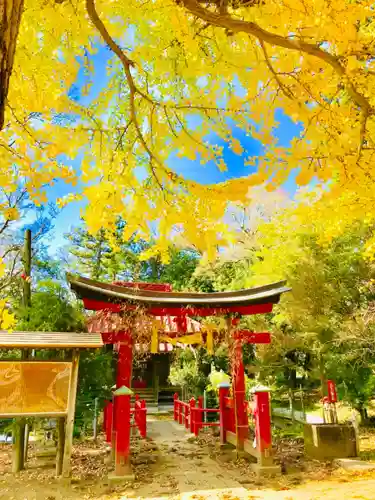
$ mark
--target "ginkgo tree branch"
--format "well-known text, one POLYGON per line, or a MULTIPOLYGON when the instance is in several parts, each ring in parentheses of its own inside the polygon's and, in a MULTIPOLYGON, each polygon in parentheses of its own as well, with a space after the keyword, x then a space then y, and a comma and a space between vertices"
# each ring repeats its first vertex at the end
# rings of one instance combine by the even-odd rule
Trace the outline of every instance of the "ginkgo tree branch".
POLYGON ((275 80, 285 96, 289 99, 293 99, 293 96, 288 87, 285 86, 281 80, 279 76, 273 67, 269 57, 267 51, 265 44, 262 39, 258 39, 263 52, 265 59, 266 64, 269 69, 273 75, 275 79, 275 80))
POLYGON ((374 111, 367 98, 357 90, 347 74, 338 57, 324 50, 316 44, 304 42, 303 40, 286 37, 268 31, 262 28, 256 23, 235 18, 228 14, 221 14, 208 9, 204 7, 196 0, 179 0, 180 3, 192 14, 210 25, 223 28, 234 33, 246 33, 271 45, 281 47, 290 50, 305 53, 315 57, 323 61, 331 67, 341 79, 347 91, 351 98, 364 113, 370 114, 374 111))
POLYGON ((135 64, 125 53, 110 35, 98 14, 95 7, 95 0, 86 0, 86 9, 91 21, 109 47, 117 56, 122 64, 125 74, 129 89, 129 100, 131 121, 135 128, 138 138, 144 149, 148 155, 150 160, 149 164, 151 173, 162 190, 164 189, 157 175, 155 167, 153 165, 153 161, 164 169, 162 164, 148 145, 144 137, 140 127, 137 115, 135 100, 136 93, 140 95, 140 96, 153 103, 151 99, 138 89, 134 81, 130 68, 135 66, 135 64))

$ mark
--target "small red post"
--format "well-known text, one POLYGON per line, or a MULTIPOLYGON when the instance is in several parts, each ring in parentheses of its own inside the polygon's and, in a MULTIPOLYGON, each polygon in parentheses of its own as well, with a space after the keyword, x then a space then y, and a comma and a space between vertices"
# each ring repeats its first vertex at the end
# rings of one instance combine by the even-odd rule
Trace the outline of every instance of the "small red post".
MULTIPOLYGON (((203 412, 201 411, 197 411, 197 413, 196 426, 198 427, 198 431, 203 428, 202 421, 203 423, 203 412)), ((200 410, 203 409, 203 397, 201 396, 199 397, 198 398, 198 407, 200 410)))
POLYGON ((194 398, 191 398, 189 402, 190 408, 190 432, 193 433, 195 432, 196 420, 196 415, 195 408, 196 402, 194 398))
POLYGON ((219 387, 219 407, 220 413, 219 411, 220 427, 220 444, 223 445, 226 443, 226 432, 228 423, 227 420, 227 416, 226 399, 229 394, 229 384, 223 383, 219 387))
POLYGON ((271 453, 272 443, 271 422, 270 399, 270 390, 264 386, 259 388, 255 388, 254 392, 255 404, 254 414, 255 420, 255 428, 257 448, 260 455, 259 463, 263 464, 265 458, 268 458, 272 460, 271 453))
POLYGON ((147 416, 146 401, 142 399, 141 403, 140 418, 140 427, 139 425, 140 434, 142 438, 146 438, 147 432, 147 416))
POLYGON ((181 401, 179 399, 178 404, 178 420, 180 425, 184 424, 183 423, 183 406, 181 401))
MULTIPOLYGON (((113 413, 114 417, 113 425, 114 429, 113 437, 115 442, 114 444, 115 454, 115 476, 122 476, 127 475, 131 472, 130 457, 130 438, 131 398, 130 394, 123 394, 114 397, 114 404, 115 408, 113 413)), ((121 340, 118 344, 118 357, 116 383, 117 390, 124 387, 131 388, 133 355, 133 346, 132 337, 129 332, 119 332, 121 340)))
POLYGON ((115 472, 116 476, 122 476, 130 473, 130 468, 130 421, 131 411, 130 413, 131 406, 130 395, 121 395, 115 396, 116 402, 116 414, 115 418, 117 423, 116 427, 116 438, 115 461, 115 472))
POLYGON ((185 410, 185 428, 188 429, 189 429, 189 408, 190 410, 189 404, 185 404, 184 406, 185 410))
POLYGON ((174 396, 174 421, 178 422, 178 393, 175 393, 174 396))
POLYGON ((195 436, 198 436, 199 434, 199 412, 198 408, 194 408, 193 410, 194 416, 194 427, 193 431, 195 436))
POLYGON ((334 381, 332 380, 327 380, 327 387, 328 397, 329 403, 336 403, 337 401, 337 396, 336 385, 334 381))

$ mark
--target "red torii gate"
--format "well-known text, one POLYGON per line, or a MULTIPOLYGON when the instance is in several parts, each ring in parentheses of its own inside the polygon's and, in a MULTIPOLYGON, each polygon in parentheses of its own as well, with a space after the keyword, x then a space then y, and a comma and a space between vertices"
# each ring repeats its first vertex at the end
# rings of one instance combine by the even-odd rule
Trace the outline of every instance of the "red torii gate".
MULTIPOLYGON (((279 302, 281 294, 290 290, 283 281, 268 285, 234 292, 194 293, 171 292, 171 285, 140 283, 125 283, 107 284, 80 277, 67 275, 72 289, 83 302, 86 309, 96 311, 103 310, 114 313, 122 313, 133 310, 142 305, 150 316, 176 316, 178 329, 182 333, 186 333, 187 316, 195 316, 202 317, 224 315, 229 317, 228 327, 233 335, 234 344, 231 362, 232 366, 232 389, 236 412, 238 444, 240 449, 248 435, 248 420, 245 404, 245 382, 242 349, 242 343, 270 343, 270 333, 256 333, 236 329, 241 316, 246 315, 271 313, 274 304, 279 302)), ((119 422, 127 422, 130 418, 130 398, 115 398, 113 410, 113 442, 115 450, 115 476, 122 476, 130 473, 130 425, 119 425, 119 422)), ((118 389, 124 386, 130 388, 131 384, 133 353, 132 332, 121 332, 102 333, 103 341, 110 344, 118 343, 118 359, 116 385, 118 389)))

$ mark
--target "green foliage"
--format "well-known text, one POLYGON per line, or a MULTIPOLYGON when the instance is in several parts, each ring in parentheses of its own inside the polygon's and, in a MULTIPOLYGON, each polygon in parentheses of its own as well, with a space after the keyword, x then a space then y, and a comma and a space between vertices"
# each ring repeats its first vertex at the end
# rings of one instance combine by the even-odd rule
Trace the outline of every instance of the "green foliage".
POLYGON ((190 349, 180 349, 175 352, 173 363, 172 362, 170 369, 169 380, 172 385, 180 387, 188 391, 191 395, 200 396, 205 388, 206 382, 206 376, 200 369, 200 365, 197 352, 190 349))
POLYGON ((126 224, 120 219, 111 237, 101 229, 95 236, 88 232, 85 226, 78 227, 65 236, 69 242, 68 251, 72 266, 78 272, 95 279, 107 281, 134 281, 170 283, 174 290, 181 290, 187 285, 199 261, 199 254, 193 250, 181 249, 171 246, 169 250, 169 262, 163 263, 159 256, 153 256, 145 260, 142 256, 152 245, 136 238, 124 241, 122 237, 122 232, 126 224))
POLYGON ((242 325, 255 331, 271 331, 273 335, 271 346, 256 346, 256 357, 252 345, 244 348, 244 360, 249 374, 257 375, 263 382, 287 393, 288 389, 294 390, 301 385, 307 391, 316 394, 317 387, 328 378, 334 379, 338 385, 340 398, 362 411, 374 395, 375 343, 375 308, 374 265, 368 261, 360 250, 371 235, 372 230, 361 223, 352 226, 351 230, 332 240, 329 245, 322 245, 317 234, 308 227, 299 227, 295 232, 279 234, 279 226, 276 219, 274 226, 266 224, 259 233, 255 244, 252 236, 242 244, 238 244, 231 261, 219 260, 213 265, 202 264, 196 269, 191 282, 197 290, 214 290, 235 289, 273 281, 282 278, 286 279, 292 291, 282 297, 280 305, 274 308, 273 314, 243 318, 242 325))
POLYGON ((67 290, 60 283, 49 280, 46 281, 38 283, 37 289, 32 293, 32 304, 31 308, 19 310, 17 328, 21 330, 32 331, 84 331, 85 327, 83 313, 78 304, 71 299, 67 290))
POLYGON ((185 289, 189 287, 189 282, 199 262, 199 254, 193 250, 185 249, 178 249, 175 247, 171 247, 169 252, 170 254, 170 261, 166 264, 162 264, 159 260, 158 264, 158 271, 159 281, 163 283, 168 283, 172 285, 172 289, 178 291, 185 289))
POLYGON ((108 351, 104 350, 91 351, 83 352, 80 357, 79 379, 77 396, 76 417, 76 425, 80 431, 91 426, 94 417, 95 403, 97 397, 97 411, 99 412, 103 409, 105 400, 111 400, 111 388, 115 381, 115 368, 112 351, 108 351))
POLYGON ((236 290, 244 288, 247 277, 245 269, 248 269, 249 264, 248 259, 235 261, 218 259, 215 263, 207 263, 199 265, 192 276, 189 285, 193 289, 197 291, 205 292, 236 290))
POLYGON ((68 248, 68 252, 72 266, 76 268, 77 272, 87 275, 92 279, 113 281, 120 280, 131 280, 135 276, 143 272, 142 268, 143 264, 139 260, 139 255, 146 248, 143 242, 136 242, 132 239, 126 242, 122 240, 122 231, 125 226, 124 222, 119 220, 110 240, 108 233, 103 230, 98 231, 96 235, 91 234, 84 225, 75 228, 65 236, 69 243, 68 248))

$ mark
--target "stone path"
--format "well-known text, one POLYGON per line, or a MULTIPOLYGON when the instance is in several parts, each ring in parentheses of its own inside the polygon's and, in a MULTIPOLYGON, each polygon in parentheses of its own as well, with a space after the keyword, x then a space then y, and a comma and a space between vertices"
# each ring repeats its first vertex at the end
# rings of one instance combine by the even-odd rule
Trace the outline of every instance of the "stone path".
POLYGON ((190 442, 191 435, 180 425, 172 421, 159 421, 155 420, 148 423, 148 435, 155 443, 159 451, 158 467, 153 473, 152 482, 145 487, 141 487, 137 494, 144 498, 170 498, 176 495, 179 499, 184 500, 195 498, 204 493, 204 498, 218 498, 217 493, 219 489, 221 494, 230 493, 243 498, 248 498, 248 491, 222 466, 208 456, 206 450, 201 450, 196 443, 190 442))
POLYGON ((318 481, 313 481, 294 487, 283 483, 282 477, 279 484, 256 484, 253 477, 244 469, 238 468, 227 468, 225 464, 210 458, 207 448, 201 447, 191 439, 191 435, 181 426, 172 421, 165 420, 161 421, 151 416, 151 420, 148 424, 148 434, 157 449, 158 457, 150 476, 150 482, 142 485, 135 491, 130 491, 118 497, 110 497, 123 500, 135 498, 145 500, 268 500, 335 500, 339 498, 347 500, 358 499, 375 500, 375 481, 374 476, 366 478, 347 478, 318 481))

